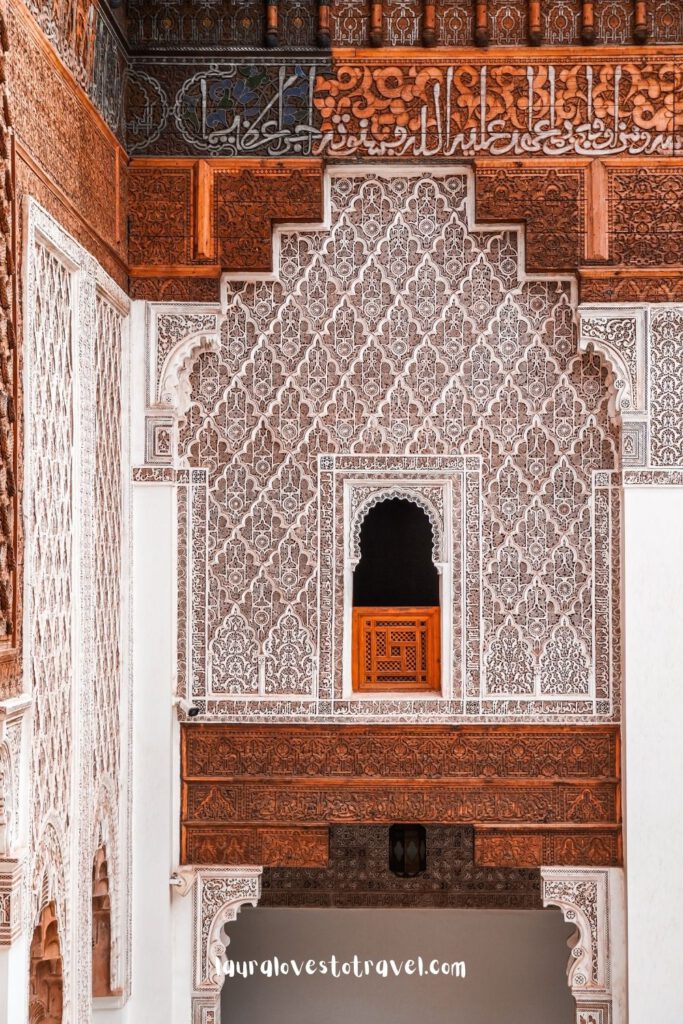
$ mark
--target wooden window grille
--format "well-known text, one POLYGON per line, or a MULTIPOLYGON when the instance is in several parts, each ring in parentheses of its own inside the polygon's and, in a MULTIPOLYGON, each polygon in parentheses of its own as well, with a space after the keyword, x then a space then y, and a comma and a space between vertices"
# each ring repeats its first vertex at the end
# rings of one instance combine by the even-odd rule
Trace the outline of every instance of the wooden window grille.
POLYGON ((353 608, 352 681, 354 691, 434 691, 440 689, 440 607, 357 607, 353 608))

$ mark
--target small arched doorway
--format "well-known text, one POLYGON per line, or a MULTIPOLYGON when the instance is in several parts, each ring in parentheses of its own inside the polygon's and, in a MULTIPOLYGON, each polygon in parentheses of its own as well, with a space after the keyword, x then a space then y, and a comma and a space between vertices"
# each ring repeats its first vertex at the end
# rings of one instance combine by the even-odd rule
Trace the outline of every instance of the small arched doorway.
POLYGON ((352 675, 353 689, 358 692, 378 691, 411 692, 440 690, 440 597, 439 574, 433 560, 434 537, 429 517, 422 507, 407 498, 391 496, 376 503, 368 510, 361 524, 359 543, 360 557, 353 574, 352 675))
POLYGON ((33 933, 30 950, 29 1005, 29 1024, 61 1024, 63 1008, 63 983, 62 960, 55 903, 52 901, 43 907, 33 933))

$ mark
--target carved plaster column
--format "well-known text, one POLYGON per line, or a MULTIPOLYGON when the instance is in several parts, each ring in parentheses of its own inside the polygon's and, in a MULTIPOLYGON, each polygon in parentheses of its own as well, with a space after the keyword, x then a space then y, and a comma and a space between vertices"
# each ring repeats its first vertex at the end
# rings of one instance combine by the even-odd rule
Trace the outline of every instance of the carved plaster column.
POLYGON ((626 1024, 626 939, 623 871, 619 868, 549 868, 541 868, 543 906, 559 906, 565 919, 577 927, 569 942, 571 955, 567 970, 568 982, 576 1003, 576 1024, 626 1024))
MULTIPOLYGON (((225 926, 235 920, 243 905, 256 906, 260 897, 262 868, 253 866, 241 867, 180 867, 170 880, 180 897, 192 895, 191 950, 192 973, 191 990, 191 1024, 221 1024, 220 1001, 223 979, 216 965, 224 956, 229 939, 224 933, 225 926)), ((186 1024, 187 1019, 178 1014, 177 1024, 186 1024)))

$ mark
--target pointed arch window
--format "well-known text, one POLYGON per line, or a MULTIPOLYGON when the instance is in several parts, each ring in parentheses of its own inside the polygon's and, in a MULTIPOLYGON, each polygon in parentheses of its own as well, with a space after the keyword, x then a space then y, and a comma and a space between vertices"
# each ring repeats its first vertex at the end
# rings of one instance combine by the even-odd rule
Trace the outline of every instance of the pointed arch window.
POLYGON ((415 501, 400 495, 386 495, 374 500, 361 519, 357 540, 359 557, 353 572, 352 653, 352 683, 354 692, 437 692, 441 686, 441 610, 440 577, 434 558, 436 540, 428 512, 415 501))

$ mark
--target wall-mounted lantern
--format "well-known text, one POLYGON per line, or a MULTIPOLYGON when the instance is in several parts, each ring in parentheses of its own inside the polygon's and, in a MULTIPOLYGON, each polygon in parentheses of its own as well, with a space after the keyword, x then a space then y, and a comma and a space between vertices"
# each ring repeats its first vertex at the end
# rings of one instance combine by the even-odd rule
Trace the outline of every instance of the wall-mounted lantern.
POLYGON ((426 830, 424 826, 412 824, 399 824, 389 827, 389 865, 391 872, 400 877, 415 877, 426 870, 426 830))

